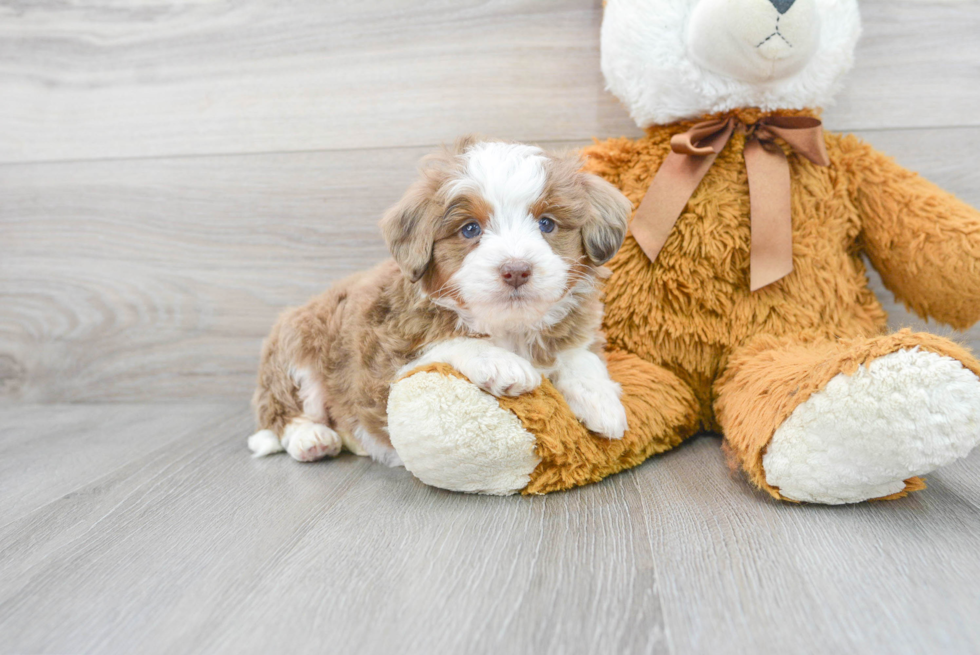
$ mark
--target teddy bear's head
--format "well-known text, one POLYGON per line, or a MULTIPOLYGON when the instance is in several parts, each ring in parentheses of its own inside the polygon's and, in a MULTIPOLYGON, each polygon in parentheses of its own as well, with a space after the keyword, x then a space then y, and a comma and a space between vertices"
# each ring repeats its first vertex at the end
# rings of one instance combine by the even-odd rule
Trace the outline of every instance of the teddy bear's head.
POLYGON ((743 107, 758 107, 764 110, 822 107, 830 103, 844 73, 850 68, 860 28, 857 0, 608 0, 602 26, 602 68, 608 87, 625 105, 641 128, 743 107))

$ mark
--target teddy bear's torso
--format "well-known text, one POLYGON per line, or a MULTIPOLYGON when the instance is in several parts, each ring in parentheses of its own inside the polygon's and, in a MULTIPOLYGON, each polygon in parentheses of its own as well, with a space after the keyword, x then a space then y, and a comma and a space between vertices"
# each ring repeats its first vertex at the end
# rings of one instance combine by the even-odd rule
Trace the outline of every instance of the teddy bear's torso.
MULTIPOLYGON (((842 172, 842 161, 865 146, 853 137, 826 136, 831 165, 821 168, 787 149, 791 178, 794 271, 787 277, 755 292, 749 292, 750 219, 748 185, 743 155, 745 136, 736 132, 695 191, 655 263, 651 262, 630 235, 609 266, 613 273, 606 286, 605 332, 611 349, 628 351, 676 373, 693 388, 702 406, 702 423, 714 430, 712 384, 723 371, 732 352, 758 334, 827 338, 844 338, 879 334, 885 329, 886 315, 867 283, 866 269, 860 254, 861 223, 851 199, 850 180, 842 172)), ((670 149, 670 137, 691 127, 689 122, 650 129, 645 139, 613 139, 587 149, 588 169, 617 185, 637 207, 670 149)), ((758 113, 740 112, 738 117, 748 124, 758 119, 758 113)))

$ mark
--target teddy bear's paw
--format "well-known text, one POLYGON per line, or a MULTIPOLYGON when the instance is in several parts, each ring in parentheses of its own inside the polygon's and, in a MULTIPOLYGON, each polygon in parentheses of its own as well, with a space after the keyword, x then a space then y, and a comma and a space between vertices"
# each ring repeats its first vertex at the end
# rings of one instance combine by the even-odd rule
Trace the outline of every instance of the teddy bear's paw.
POLYGON ((955 359, 916 349, 894 352, 860 367, 853 375, 838 374, 821 390, 802 403, 776 431, 762 460, 767 482, 788 499, 829 504, 851 503, 888 496, 904 490, 904 480, 932 471, 967 455, 980 440, 980 379, 955 359))
POLYGON ((388 426, 391 442, 409 471, 426 484, 447 490, 500 495, 517 493, 528 485, 532 473, 540 461, 535 451, 536 437, 526 429, 514 413, 501 407, 498 400, 465 379, 436 372, 416 372, 393 384, 388 399, 388 426))
POLYGON ((459 369, 461 373, 483 390, 495 396, 517 396, 535 389, 541 384, 542 376, 529 361, 515 354, 496 348, 490 351, 472 357, 461 363, 459 369))
POLYGON ((619 384, 607 379, 582 380, 574 379, 559 385, 559 389, 574 414, 589 431, 610 439, 621 439, 628 428, 626 412, 620 399, 621 391, 619 384))
POLYGON ((305 418, 298 418, 291 421, 284 429, 282 440, 282 444, 288 454, 298 461, 309 462, 338 455, 342 447, 342 441, 339 435, 333 430, 325 425, 317 423, 305 418))

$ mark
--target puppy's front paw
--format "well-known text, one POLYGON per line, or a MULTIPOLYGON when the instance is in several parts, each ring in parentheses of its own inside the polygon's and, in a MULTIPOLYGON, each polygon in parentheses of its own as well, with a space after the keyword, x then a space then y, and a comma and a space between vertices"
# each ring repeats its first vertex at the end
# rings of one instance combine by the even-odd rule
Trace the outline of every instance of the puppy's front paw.
POLYGON ((537 388, 541 383, 541 375, 530 362, 515 354, 502 350, 498 352, 483 353, 470 359, 460 370, 469 380, 485 391, 495 396, 517 396, 537 388))
POLYGON ((584 424, 587 429, 601 436, 611 439, 621 439, 628 428, 626 412, 620 399, 620 386, 611 380, 585 380, 570 381, 559 388, 576 417, 584 424))

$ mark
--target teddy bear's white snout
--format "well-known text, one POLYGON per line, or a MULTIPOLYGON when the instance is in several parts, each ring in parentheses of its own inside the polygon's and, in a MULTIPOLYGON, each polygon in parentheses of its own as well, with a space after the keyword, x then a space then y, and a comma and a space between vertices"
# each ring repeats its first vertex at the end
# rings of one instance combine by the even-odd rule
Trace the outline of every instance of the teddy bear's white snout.
POLYGON ((816 51, 820 37, 820 23, 815 0, 700 0, 693 10, 688 27, 688 47, 693 60, 707 69, 745 82, 760 83, 782 80, 795 74, 804 68, 816 51))

